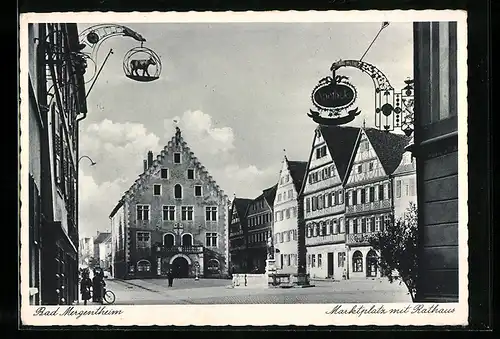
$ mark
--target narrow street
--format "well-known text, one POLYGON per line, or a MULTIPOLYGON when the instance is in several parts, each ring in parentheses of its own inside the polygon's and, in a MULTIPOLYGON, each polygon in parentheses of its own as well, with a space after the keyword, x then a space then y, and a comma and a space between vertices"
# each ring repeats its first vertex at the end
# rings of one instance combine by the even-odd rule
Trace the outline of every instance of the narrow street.
POLYGON ((353 280, 336 282, 326 281, 313 281, 316 287, 306 288, 292 288, 288 289, 278 288, 265 289, 261 288, 230 288, 231 281, 220 279, 201 279, 197 282, 193 279, 178 279, 174 281, 173 287, 169 288, 166 279, 151 279, 145 280, 135 279, 126 281, 118 280, 107 280, 107 288, 113 291, 116 296, 115 305, 157 305, 180 304, 282 304, 305 303, 328 303, 411 302, 411 298, 406 291, 405 286, 397 283, 390 284, 387 280, 353 280))

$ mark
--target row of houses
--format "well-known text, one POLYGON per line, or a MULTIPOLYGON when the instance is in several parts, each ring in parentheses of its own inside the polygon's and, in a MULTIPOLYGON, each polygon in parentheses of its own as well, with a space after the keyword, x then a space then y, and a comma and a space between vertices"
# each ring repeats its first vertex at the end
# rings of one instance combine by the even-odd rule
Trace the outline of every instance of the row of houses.
POLYGON ((411 202, 416 203, 416 165, 410 152, 404 150, 411 142, 409 137, 369 128, 318 126, 315 131, 308 161, 291 161, 285 156, 282 163, 278 183, 255 199, 234 198, 232 205, 229 233, 231 266, 233 272, 264 272, 268 243, 272 243, 278 273, 297 274, 300 265, 306 265, 305 270, 311 277, 341 279, 375 277, 381 276, 376 264, 378 255, 368 244, 369 236, 382 230, 385 224, 392 216, 402 217, 411 202))
POLYGON ((88 267, 92 268, 96 267, 100 267, 108 271, 111 266, 111 232, 100 232, 98 231, 95 237, 90 237, 80 238, 79 253, 79 266, 83 268, 87 268, 88 267))

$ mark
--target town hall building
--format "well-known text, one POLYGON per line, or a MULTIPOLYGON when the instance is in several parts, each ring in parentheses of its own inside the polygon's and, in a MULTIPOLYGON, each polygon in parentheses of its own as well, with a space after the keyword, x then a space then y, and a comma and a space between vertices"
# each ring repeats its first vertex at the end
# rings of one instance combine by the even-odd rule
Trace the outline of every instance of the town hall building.
POLYGON ((229 254, 228 237, 228 219, 229 201, 227 197, 190 149, 181 134, 181 130, 177 127, 175 135, 154 160, 151 150, 144 162, 144 171, 124 195, 110 214, 111 224, 113 273, 116 278, 128 279, 144 277, 165 276, 170 268, 177 277, 223 277, 228 275, 228 258, 229 254))

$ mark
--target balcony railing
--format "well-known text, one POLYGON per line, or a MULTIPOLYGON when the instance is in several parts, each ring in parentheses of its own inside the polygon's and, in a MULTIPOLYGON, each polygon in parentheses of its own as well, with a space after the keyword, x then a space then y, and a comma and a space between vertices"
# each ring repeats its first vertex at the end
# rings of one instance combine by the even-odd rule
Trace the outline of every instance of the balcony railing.
POLYGON ((333 234, 321 236, 311 237, 306 237, 305 244, 306 242, 306 246, 309 245, 314 245, 330 243, 338 243, 345 242, 345 233, 342 233, 338 234, 333 234))
POLYGON ((172 253, 197 254, 203 253, 203 246, 174 246, 170 247, 164 246, 159 246, 155 248, 155 249, 157 253, 163 253, 167 254, 172 253))
POLYGON ((390 208, 391 206, 391 201, 389 200, 385 200, 381 201, 376 201, 369 203, 361 204, 346 206, 346 213, 366 212, 381 209, 390 208))
POLYGON ((346 240, 346 244, 351 245, 357 244, 358 245, 368 245, 369 243, 370 238, 374 235, 378 233, 379 232, 373 232, 369 233, 349 234, 347 234, 346 240))

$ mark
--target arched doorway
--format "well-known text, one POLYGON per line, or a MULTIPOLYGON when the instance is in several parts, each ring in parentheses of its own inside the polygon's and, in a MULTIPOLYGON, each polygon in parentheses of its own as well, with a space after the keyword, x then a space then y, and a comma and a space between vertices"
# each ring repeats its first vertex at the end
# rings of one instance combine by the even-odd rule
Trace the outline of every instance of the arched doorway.
POLYGON ((190 234, 185 234, 183 235, 182 236, 182 247, 191 247, 192 245, 192 235, 190 234))
POLYGON ((378 257, 375 251, 374 250, 370 250, 367 255, 366 260, 367 269, 366 272, 367 277, 375 277, 377 276, 378 266, 378 257))
POLYGON ((363 258, 362 253, 358 250, 357 250, 353 253, 352 260, 352 267, 353 265, 352 271, 357 273, 363 271, 363 258))
POLYGON ((171 266, 173 270, 174 276, 178 278, 187 278, 189 275, 189 263, 187 259, 185 257, 181 256, 176 256, 172 262, 171 266))

